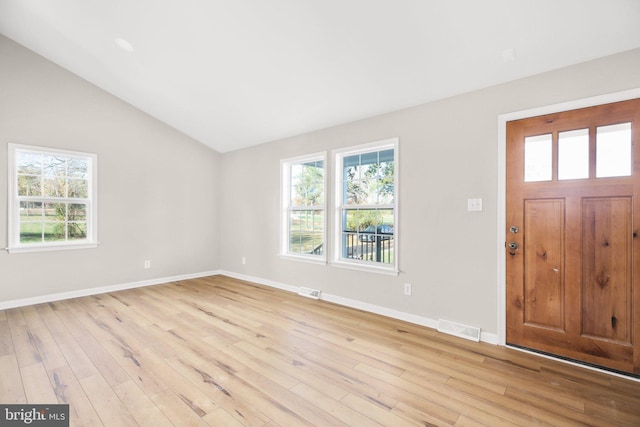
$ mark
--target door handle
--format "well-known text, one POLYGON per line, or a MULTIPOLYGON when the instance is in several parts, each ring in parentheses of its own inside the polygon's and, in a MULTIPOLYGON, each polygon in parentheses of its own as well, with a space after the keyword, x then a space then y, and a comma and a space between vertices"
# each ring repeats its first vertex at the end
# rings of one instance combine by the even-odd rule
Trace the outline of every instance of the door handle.
POLYGON ((519 244, 516 242, 509 242, 507 245, 510 255, 514 256, 516 255, 519 248, 519 244))

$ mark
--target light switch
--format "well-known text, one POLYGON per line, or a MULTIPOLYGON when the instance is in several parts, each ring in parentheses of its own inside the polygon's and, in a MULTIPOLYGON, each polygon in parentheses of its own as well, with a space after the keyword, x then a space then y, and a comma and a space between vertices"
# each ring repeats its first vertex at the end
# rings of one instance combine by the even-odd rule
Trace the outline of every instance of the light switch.
POLYGON ((471 198, 467 200, 468 204, 468 206, 467 210, 470 211, 482 211, 482 199, 480 198, 471 198))

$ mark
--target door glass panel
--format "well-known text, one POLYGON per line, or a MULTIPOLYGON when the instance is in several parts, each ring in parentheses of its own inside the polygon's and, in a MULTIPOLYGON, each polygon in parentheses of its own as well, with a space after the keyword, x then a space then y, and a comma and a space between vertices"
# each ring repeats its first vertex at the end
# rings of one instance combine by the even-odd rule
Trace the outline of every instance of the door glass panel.
POLYGON ((546 134, 544 135, 525 137, 524 154, 525 159, 524 170, 524 182, 550 181, 552 178, 552 134, 546 134))
POLYGON ((563 132, 559 132, 558 144, 558 180, 578 179, 589 178, 589 128, 563 132))
POLYGON ((631 176, 631 123, 624 123, 620 124, 597 127, 596 138, 596 177, 601 178, 605 177, 626 176, 631 176))

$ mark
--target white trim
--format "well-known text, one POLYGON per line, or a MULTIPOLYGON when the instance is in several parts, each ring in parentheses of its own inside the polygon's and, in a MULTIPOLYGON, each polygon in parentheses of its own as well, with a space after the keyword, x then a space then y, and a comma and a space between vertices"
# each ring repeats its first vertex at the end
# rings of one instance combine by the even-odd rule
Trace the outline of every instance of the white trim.
POLYGON ((219 275, 221 271, 210 271, 167 277, 151 279, 140 281, 114 285, 92 288, 39 296, 0 302, 0 310, 8 309, 63 300, 101 294, 130 289, 162 284, 183 280, 219 275))
POLYGON ((19 253, 50 251, 74 250, 81 249, 87 249, 99 247, 99 243, 69 243, 64 245, 56 244, 47 244, 45 243, 36 245, 29 247, 24 246, 16 247, 10 247, 4 248, 7 252, 12 254, 19 253))
POLYGON ((319 259, 320 257, 316 255, 304 255, 282 254, 277 254, 281 259, 308 263, 320 265, 327 265, 326 257, 322 259, 319 259))
MULTIPOLYGON (((280 245, 279 254, 282 258, 295 261, 299 261, 326 264, 327 260, 327 238, 328 220, 327 209, 329 198, 327 152, 323 151, 307 155, 284 159, 280 159, 280 245), (323 231, 323 244, 324 246, 322 255, 304 254, 297 254, 288 252, 289 233, 290 185, 291 181, 290 170, 290 165, 313 161, 323 160, 323 184, 324 202, 322 207, 309 207, 309 210, 315 210, 322 211, 324 216, 323 231)), ((294 210, 305 210, 304 207, 294 210)))
POLYGON ((329 264, 337 267, 382 274, 399 275, 399 238, 400 232, 399 213, 400 149, 400 137, 396 137, 333 150, 331 153, 334 164, 334 170, 333 225, 332 235, 333 241, 333 256, 329 264), (342 257, 342 240, 343 176, 342 159, 347 156, 384 150, 393 148, 394 154, 394 205, 357 206, 364 208, 393 209, 394 219, 394 265, 388 265, 381 263, 373 263, 348 259, 342 257))
MULTIPOLYGON (((423 326, 434 329, 436 329, 438 324, 437 320, 404 312, 364 302, 326 293, 322 290, 320 300, 334 303, 339 305, 364 311, 423 326)), ((273 281, 228 271, 221 271, 220 274, 237 279, 264 285, 297 294, 301 287, 288 285, 273 281)), ((494 333, 481 332, 481 341, 492 344, 497 344, 497 337, 494 333)))
POLYGON ((330 262, 331 266, 353 270, 374 273, 383 274, 396 276, 399 275, 399 270, 396 268, 379 266, 372 263, 364 263, 367 261, 351 261, 344 259, 336 260, 330 262))
POLYGON ((287 285, 282 283, 260 278, 253 276, 223 270, 218 274, 230 277, 236 279, 259 284, 267 286, 289 292, 297 294, 299 290, 298 286, 287 285))
POLYGON ((498 225, 497 242, 497 296, 498 306, 497 328, 498 345, 505 345, 506 339, 506 263, 505 259, 506 223, 506 122, 542 115, 555 113, 633 99, 640 98, 640 87, 629 90, 580 99, 563 103, 503 114, 498 116, 498 176, 497 221, 498 225))
MULTIPOLYGON (((98 246, 98 154, 68 150, 12 143, 8 143, 8 201, 7 206, 8 214, 7 253, 19 253, 73 249, 79 249, 94 248, 98 246), (77 203, 86 204, 87 209, 86 228, 86 240, 82 241, 56 242, 48 243, 44 242, 24 244, 20 244, 20 232, 18 228, 20 223, 19 198, 17 194, 17 174, 16 151, 24 151, 39 154, 60 154, 68 158, 80 158, 88 161, 88 179, 89 183, 88 194, 86 198, 78 199, 77 203)), ((33 197, 33 201, 45 201, 49 200, 67 203, 73 203, 75 199, 58 197, 52 198, 44 197, 33 197)))

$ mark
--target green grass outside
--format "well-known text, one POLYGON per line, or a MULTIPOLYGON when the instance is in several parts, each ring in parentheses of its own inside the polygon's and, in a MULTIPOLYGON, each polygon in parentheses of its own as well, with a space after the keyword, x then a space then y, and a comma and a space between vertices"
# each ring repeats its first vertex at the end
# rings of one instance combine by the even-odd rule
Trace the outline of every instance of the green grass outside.
MULTIPOLYGON (((64 223, 59 222, 55 223, 51 222, 21 222, 20 227, 20 243, 26 243, 53 242, 65 241, 65 232, 64 223), (43 237, 43 225, 44 227, 44 240, 43 237)), ((86 238, 86 223, 78 223, 69 225, 75 227, 71 232, 68 240, 82 240, 86 238)))

